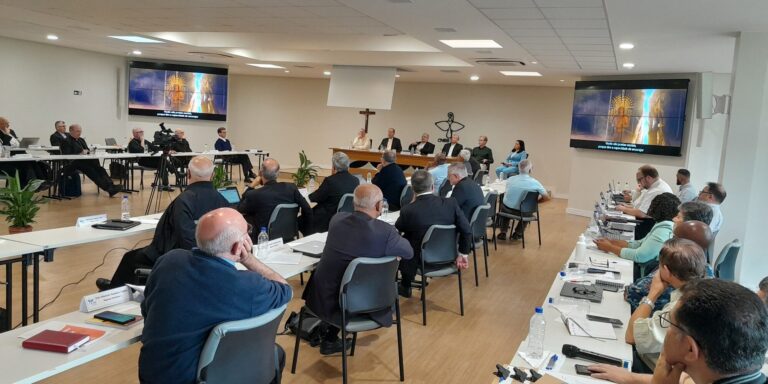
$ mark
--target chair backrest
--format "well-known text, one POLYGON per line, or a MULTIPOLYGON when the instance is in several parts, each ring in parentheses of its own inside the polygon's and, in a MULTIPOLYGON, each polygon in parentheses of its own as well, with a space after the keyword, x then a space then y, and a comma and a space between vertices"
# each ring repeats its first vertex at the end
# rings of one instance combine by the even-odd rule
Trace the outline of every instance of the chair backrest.
POLYGON ((478 170, 473 177, 473 179, 477 184, 482 186, 483 178, 484 176, 488 174, 488 171, 484 170, 480 169, 482 170, 478 170))
POLYGON ((117 142, 115 138, 105 138, 105 144, 109 146, 116 146, 117 144, 117 142))
POLYGON ((738 239, 737 238, 722 248, 714 267, 714 273, 715 277, 726 280, 733 281, 735 280, 735 268, 739 252, 742 246, 738 239))
POLYGON ((706 249, 706 253, 707 263, 711 265, 714 260, 715 252, 715 243, 716 237, 719 231, 712 231, 712 237, 707 250, 706 249))
POLYGON ((490 191, 485 197, 485 204, 488 204, 490 207, 489 212, 489 216, 493 217, 495 216, 497 211, 498 193, 495 191, 490 191))
POLYGON ((400 199, 400 206, 401 208, 412 202, 414 194, 414 193, 413 189, 411 185, 405 185, 402 190, 401 192, 400 199))
POLYGON ((421 243, 421 258, 425 264, 446 264, 454 262, 458 254, 457 243, 457 233, 455 225, 432 225, 427 231, 421 243))
POLYGON ((342 196, 337 207, 337 212, 354 212, 354 203, 353 205, 354 193, 347 193, 342 196))
POLYGON ((447 177, 441 184, 437 191, 435 191, 436 194, 441 197, 446 197, 449 191, 451 191, 453 186, 452 186, 449 181, 447 177))
POLYGON ((222 323, 214 327, 210 333, 201 353, 197 370, 197 383, 220 383, 237 384, 241 383, 258 384, 266 384, 273 381, 279 368, 276 352, 275 343, 277 329, 287 304, 254 318, 222 323))
POLYGON ((295 239, 298 234, 298 220, 299 206, 295 203, 289 204, 279 204, 273 209, 268 226, 268 233, 270 240, 282 237, 284 242, 289 242, 295 239))
POLYGON ((339 295, 340 307, 349 314, 371 313, 392 307, 397 297, 396 276, 399 262, 396 257, 369 258, 356 258, 348 265, 342 278, 339 295))
POLYGON ((474 210, 470 221, 470 225, 473 237, 475 239, 481 238, 482 236, 486 234, 486 225, 490 210, 490 204, 485 204, 477 207, 474 210))
POLYGON ((536 191, 529 191, 521 202, 520 205, 520 209, 519 209, 521 213, 531 213, 538 212, 538 205, 539 193, 536 191))

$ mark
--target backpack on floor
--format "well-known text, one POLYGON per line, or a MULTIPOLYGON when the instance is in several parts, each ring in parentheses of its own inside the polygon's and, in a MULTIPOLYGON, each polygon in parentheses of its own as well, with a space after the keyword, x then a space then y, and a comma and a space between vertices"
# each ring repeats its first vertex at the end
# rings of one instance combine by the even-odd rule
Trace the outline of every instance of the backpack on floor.
POLYGON ((71 173, 62 175, 59 185, 60 191, 60 195, 66 197, 80 197, 82 193, 81 190, 81 181, 79 172, 73 172, 71 173))
MULTIPOLYGON (((309 342, 312 347, 319 345, 321 341, 320 329, 319 325, 323 322, 320 319, 305 311, 301 332, 299 333, 299 337, 304 340, 309 342)), ((291 312, 286 321, 284 330, 280 335, 296 335, 299 321, 299 314, 296 312, 291 312)))

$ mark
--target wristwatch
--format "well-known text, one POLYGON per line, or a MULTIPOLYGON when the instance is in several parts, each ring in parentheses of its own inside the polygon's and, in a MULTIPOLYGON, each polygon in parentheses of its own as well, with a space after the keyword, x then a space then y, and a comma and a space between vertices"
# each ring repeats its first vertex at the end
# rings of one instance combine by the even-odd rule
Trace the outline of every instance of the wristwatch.
POLYGON ((653 309, 655 306, 655 302, 651 300, 646 296, 641 299, 640 304, 645 304, 649 306, 649 307, 653 309))

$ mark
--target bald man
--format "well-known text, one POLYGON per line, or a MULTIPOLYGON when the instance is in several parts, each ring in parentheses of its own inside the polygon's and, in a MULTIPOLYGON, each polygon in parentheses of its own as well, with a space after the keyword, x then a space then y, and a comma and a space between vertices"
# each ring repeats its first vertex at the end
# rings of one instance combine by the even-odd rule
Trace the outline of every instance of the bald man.
MULTIPOLYGON (((252 256, 252 243, 249 236, 247 223, 237 211, 229 208, 222 208, 211 211, 200 218, 195 235, 198 248, 191 250, 175 249, 162 256, 153 269, 145 289, 145 300, 141 303, 142 314, 145 319, 139 363, 139 378, 142 383, 195 383, 199 357, 208 336, 213 327, 224 322, 253 318, 289 302, 292 294, 291 288, 283 277, 252 256), (239 262, 248 270, 239 272, 234 265, 239 262)), ((284 352, 279 346, 275 346, 281 373, 284 363, 284 352)), ((279 382, 279 377, 275 377, 272 382, 279 382)))
MULTIPOLYGON (((105 169, 101 166, 98 160, 94 159, 84 159, 72 160, 64 167, 63 172, 65 175, 69 175, 76 170, 84 173, 90 179, 101 189, 109 193, 109 197, 113 196, 122 190, 119 186, 113 184, 112 180, 105 169)), ((90 154, 89 146, 82 136, 82 127, 78 124, 74 124, 69 127, 69 134, 66 140, 62 141, 60 145, 61 155, 85 155, 90 154)))
POLYGON ((440 152, 444 154, 448 157, 455 157, 459 155, 459 153, 464 147, 459 143, 460 137, 459 135, 454 133, 450 138, 450 142, 445 144, 440 152))
POLYGON ((228 206, 228 202, 213 186, 210 180, 213 174, 214 166, 209 158, 202 156, 197 156, 190 161, 187 170, 188 187, 171 202, 162 215, 156 228, 152 242, 146 247, 130 251, 124 255, 111 280, 100 278, 96 280, 96 285, 102 290, 120 287, 127 283, 135 283, 135 269, 140 268, 151 268, 162 255, 173 249, 182 249, 189 250, 196 246, 195 233, 196 222, 205 214, 213 210, 228 206))
MULTIPOLYGON (((413 258, 413 250, 407 240, 403 238, 393 226, 376 219, 380 216, 383 197, 382 192, 375 184, 361 184, 354 191, 354 212, 341 212, 334 215, 330 221, 327 239, 322 257, 305 288, 303 296, 307 306, 325 322, 321 331, 320 353, 326 355, 341 352, 342 343, 338 336, 340 329, 333 325, 341 323, 341 310, 339 304, 339 291, 342 278, 349 263, 359 257, 378 258, 388 256, 396 256, 406 260, 413 258)), ((366 315, 382 326, 390 326, 392 322, 392 314, 390 308, 366 315)))
MULTIPOLYGON (((252 183, 251 188, 244 192, 238 210, 254 228, 252 235, 254 242, 260 232, 260 228, 267 228, 272 213, 275 207, 280 204, 296 204, 300 207, 301 215, 298 228, 305 235, 309 235, 312 231, 311 227, 313 214, 308 202, 301 194, 294 183, 277 182, 280 166, 276 159, 268 158, 263 161, 258 178, 252 183)), ((286 243, 294 239, 287 235, 282 238, 286 243)))

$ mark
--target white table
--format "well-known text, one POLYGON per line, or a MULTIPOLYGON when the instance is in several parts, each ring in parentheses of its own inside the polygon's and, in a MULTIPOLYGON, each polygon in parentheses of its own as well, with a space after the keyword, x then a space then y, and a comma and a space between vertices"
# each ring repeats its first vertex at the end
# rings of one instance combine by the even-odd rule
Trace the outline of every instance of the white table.
POLYGON ((12 308, 13 296, 12 294, 13 280, 12 268, 14 263, 21 262, 22 264, 21 282, 22 296, 22 324, 27 325, 28 290, 27 277, 27 269, 31 262, 36 259, 35 255, 40 255, 43 251, 42 247, 35 245, 12 241, 0 238, 0 264, 5 265, 6 275, 5 281, 6 305, 6 321, 7 329, 11 329, 13 325, 12 318, 13 313, 12 308))

